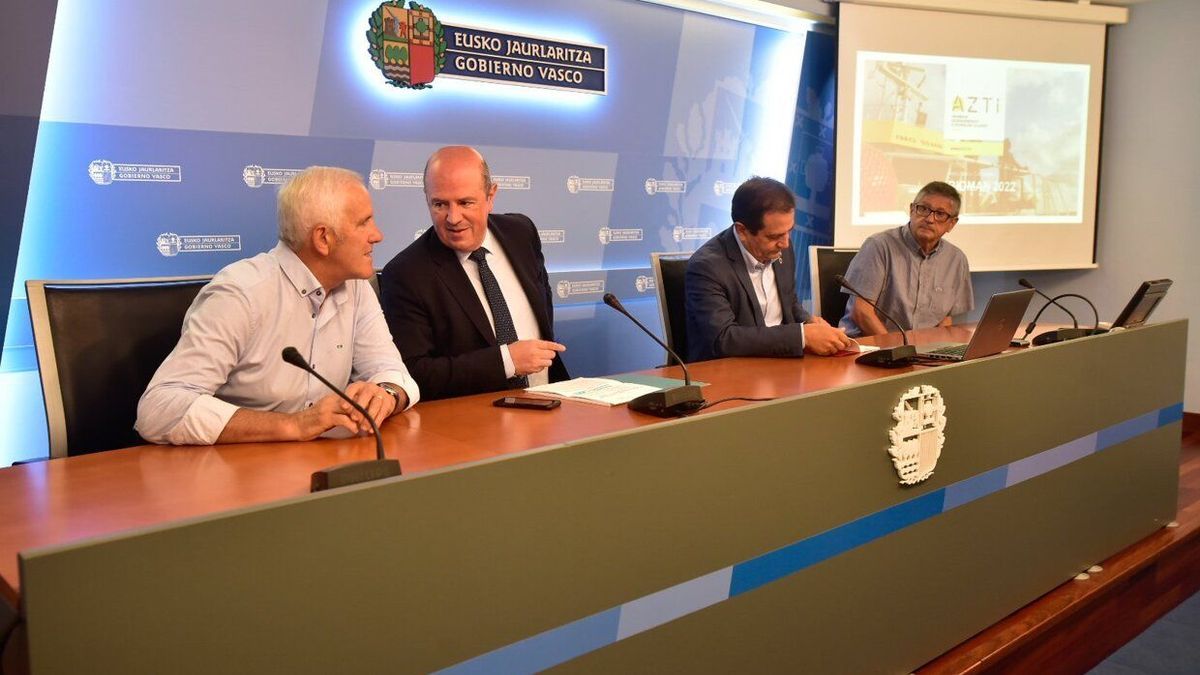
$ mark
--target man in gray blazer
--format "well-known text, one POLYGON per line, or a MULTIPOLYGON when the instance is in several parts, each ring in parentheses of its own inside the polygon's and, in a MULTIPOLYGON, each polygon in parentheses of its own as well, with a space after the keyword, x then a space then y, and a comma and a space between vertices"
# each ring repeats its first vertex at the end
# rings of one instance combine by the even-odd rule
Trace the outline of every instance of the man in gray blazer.
POLYGON ((795 289, 795 259, 789 243, 794 224, 795 199, 790 189, 775 179, 754 177, 741 184, 733 196, 731 213, 733 224, 700 247, 689 260, 685 280, 689 362, 732 356, 800 357, 806 351, 820 355, 830 355, 852 344, 844 332, 818 317, 813 317, 800 306, 795 289))

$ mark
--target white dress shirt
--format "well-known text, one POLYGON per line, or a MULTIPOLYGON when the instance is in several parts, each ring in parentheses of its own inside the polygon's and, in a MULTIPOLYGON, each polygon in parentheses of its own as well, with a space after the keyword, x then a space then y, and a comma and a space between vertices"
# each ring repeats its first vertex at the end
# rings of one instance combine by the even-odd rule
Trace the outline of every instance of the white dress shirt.
MULTIPOLYGON (((488 250, 487 262, 501 289, 519 340, 532 340, 541 339, 540 330, 530 303, 510 261, 499 242, 489 228, 481 245, 488 250)), ((484 309, 494 334, 495 330, 495 321, 480 278, 477 264, 469 259, 470 252, 456 251, 457 256, 484 309)), ((506 378, 515 377, 515 365, 510 354, 508 345, 502 345, 501 352, 506 378)), ((549 383, 549 368, 528 375, 529 387, 549 383)))
POLYGON ((781 259, 777 258, 769 263, 763 264, 747 250, 741 240, 735 233, 735 239, 743 256, 751 283, 754 289, 757 301, 766 327, 779 326, 783 322, 782 306, 776 281, 775 269, 776 265, 781 264, 781 259))
MULTIPOLYGON (((310 374, 283 361, 280 354, 286 346, 295 346, 312 366, 335 385, 343 388, 353 381, 392 382, 405 390, 410 407, 419 400, 419 392, 390 336, 377 297, 366 280, 351 280, 330 291, 323 289, 308 267, 282 242, 270 251, 226 266, 202 289, 186 314, 180 341, 156 372, 139 403, 136 430, 151 442, 207 445, 215 442, 238 407, 291 414, 310 406, 331 392, 310 374)), ((348 436, 348 430, 336 428, 323 435, 348 436)))

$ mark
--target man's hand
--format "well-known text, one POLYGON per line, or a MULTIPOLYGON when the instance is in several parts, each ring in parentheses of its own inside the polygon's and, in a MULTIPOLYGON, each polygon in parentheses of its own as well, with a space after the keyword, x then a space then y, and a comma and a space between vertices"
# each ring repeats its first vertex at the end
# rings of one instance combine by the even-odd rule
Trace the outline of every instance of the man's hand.
POLYGON ((509 353, 514 365, 516 376, 523 376, 542 371, 551 365, 556 353, 562 352, 566 350, 565 346, 556 342, 540 340, 521 340, 508 344, 509 353))
POLYGON ((825 321, 818 317, 813 322, 804 325, 805 350, 811 353, 825 356, 834 354, 841 350, 849 348, 852 342, 841 329, 831 326, 825 321))
POLYGON ((328 430, 340 426, 355 434, 359 432, 361 424, 366 424, 362 416, 336 394, 329 394, 316 402, 311 406, 290 415, 291 421, 295 426, 295 440, 310 440, 316 438, 328 430))
MULTIPOLYGON (((397 408, 397 403, 394 397, 375 383, 360 381, 351 383, 346 389, 346 394, 357 403, 362 406, 377 424, 381 424, 397 408)), ((343 401, 344 408, 353 414, 353 418, 358 426, 358 431, 362 433, 372 433, 371 424, 343 401)))

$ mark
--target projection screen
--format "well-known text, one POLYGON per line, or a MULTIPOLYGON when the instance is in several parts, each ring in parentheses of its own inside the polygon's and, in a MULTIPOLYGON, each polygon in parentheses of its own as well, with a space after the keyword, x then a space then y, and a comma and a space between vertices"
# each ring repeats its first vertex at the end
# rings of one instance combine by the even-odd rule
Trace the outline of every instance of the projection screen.
POLYGON ((869 235, 908 222, 908 206, 921 186, 936 179, 953 184, 963 196, 959 222, 947 237, 966 252, 972 271, 1019 270, 1093 267, 1101 109, 1106 27, 1102 25, 840 4, 835 225, 834 246, 857 247, 869 235))

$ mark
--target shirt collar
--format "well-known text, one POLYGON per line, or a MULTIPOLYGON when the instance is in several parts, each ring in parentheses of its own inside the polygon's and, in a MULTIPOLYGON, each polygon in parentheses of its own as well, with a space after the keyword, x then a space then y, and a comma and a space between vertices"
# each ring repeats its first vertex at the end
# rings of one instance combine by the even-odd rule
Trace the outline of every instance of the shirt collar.
POLYGON ((315 306, 319 306, 327 294, 316 277, 303 261, 284 242, 280 241, 271 252, 278 262, 285 276, 289 281, 298 295, 309 299, 315 306))
POLYGON ((741 252, 747 267, 748 272, 755 272, 763 270, 770 266, 771 263, 766 264, 762 263, 746 249, 737 233, 736 228, 733 229, 734 238, 741 252))
MULTIPOLYGON (((499 245, 494 236, 490 228, 487 228, 484 239, 481 245, 482 248, 487 248, 488 252, 495 255, 499 249, 499 245)), ((465 252, 454 250, 460 264, 465 264, 468 258, 472 252, 465 252)))
POLYGON ((915 253, 925 258, 931 257, 939 252, 943 245, 943 239, 939 239, 933 250, 926 255, 911 232, 909 224, 905 224, 900 227, 901 231, 901 238, 910 249, 915 253))

